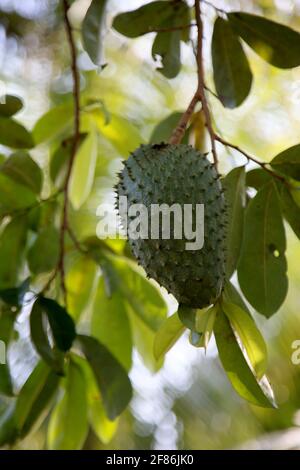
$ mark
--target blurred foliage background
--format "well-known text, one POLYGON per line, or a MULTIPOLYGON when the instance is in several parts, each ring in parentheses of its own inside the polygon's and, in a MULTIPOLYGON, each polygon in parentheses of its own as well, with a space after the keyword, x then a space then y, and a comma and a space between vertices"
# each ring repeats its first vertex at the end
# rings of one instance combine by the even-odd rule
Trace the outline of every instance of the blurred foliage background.
MULTIPOLYGON (((155 372, 145 357, 135 350, 131 377, 135 392, 130 408, 121 416, 118 429, 110 442, 104 445, 91 430, 85 444, 85 449, 217 449, 242 447, 263 448, 300 448, 300 365, 294 365, 291 360, 293 341, 300 339, 300 324, 299 319, 300 247, 294 234, 288 229, 288 259, 290 287, 288 296, 280 311, 268 321, 256 314, 256 319, 266 338, 269 350, 269 375, 280 407, 276 410, 267 410, 247 404, 234 392, 218 362, 215 344, 211 341, 206 356, 203 351, 192 348, 184 336, 168 354, 161 369, 155 372)), ((96 70, 83 49, 79 55, 82 95, 86 102, 97 102, 107 116, 101 123, 95 182, 90 197, 73 216, 74 230, 79 238, 95 235, 98 221, 96 210, 100 202, 113 200, 113 187, 121 159, 141 143, 148 141, 155 126, 173 111, 180 111, 185 109, 195 88, 196 78, 193 53, 189 45, 183 45, 182 70, 174 80, 168 80, 156 71, 150 54, 152 34, 130 41, 110 29, 105 40, 103 63, 107 64, 101 71, 96 70)), ((32 128, 39 117, 52 106, 67 103, 70 99, 72 84, 69 53, 57 0, 0 0, 0 78, 4 93, 19 94, 26 104, 18 117, 28 128, 32 128)), ((251 153, 267 161, 282 150, 300 142, 300 68, 284 71, 269 66, 247 47, 255 78, 251 94, 240 108, 226 111, 212 95, 210 101, 217 127, 226 137, 251 153)), ((256 12, 300 30, 300 0, 225 1, 212 0, 216 6, 229 10, 256 12)), ((29 343, 28 314, 25 307, 17 322, 17 336, 10 346, 9 355, 14 380, 19 386, 24 383, 37 358, 29 343)), ((205 57, 209 86, 213 89, 210 59, 210 39, 215 11, 205 4, 205 57)), ((41 449, 45 447, 46 422, 42 427, 14 448, 41 449)), ((144 3, 142 0, 110 0, 108 22, 119 12, 135 8, 144 3)), ((89 5, 89 0, 75 0, 72 5, 70 15, 74 28, 80 28, 81 21, 89 5)), ((245 163, 241 156, 220 147, 221 172, 226 172, 238 163, 245 163)), ((46 165, 52 148, 42 146, 32 152, 35 159, 46 165)), ((172 313, 176 307, 174 300, 163 293, 172 313)))

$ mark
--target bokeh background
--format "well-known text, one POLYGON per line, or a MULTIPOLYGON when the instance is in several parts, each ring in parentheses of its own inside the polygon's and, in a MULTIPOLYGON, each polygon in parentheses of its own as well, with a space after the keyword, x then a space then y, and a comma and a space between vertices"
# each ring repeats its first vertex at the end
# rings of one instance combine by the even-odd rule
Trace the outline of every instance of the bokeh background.
MULTIPOLYGON (((290 286, 288 296, 280 311, 268 320, 254 313, 255 318, 267 341, 269 352, 269 375, 280 407, 276 410, 267 410, 247 404, 236 395, 220 366, 213 339, 206 353, 192 347, 184 335, 167 355, 163 367, 155 373, 151 367, 151 357, 147 363, 135 351, 133 367, 130 374, 135 392, 130 408, 122 415, 118 429, 111 442, 104 447, 91 431, 85 444, 86 449, 159 449, 300 448, 300 365, 291 363, 292 343, 300 337, 300 244, 287 226, 288 240, 288 258, 290 286)), ((121 159, 142 142, 147 142, 155 125, 173 111, 184 111, 196 86, 195 60, 190 43, 182 45, 182 70, 176 78, 168 81, 156 69, 157 65, 151 58, 152 33, 134 40, 125 39, 108 27, 102 61, 108 65, 101 71, 97 71, 79 45, 78 63, 80 68, 82 92, 88 98, 100 100, 109 114, 119 116, 107 125, 100 145, 96 179, 92 195, 76 220, 76 230, 79 236, 95 235, 97 222, 96 209, 101 202, 113 200, 112 188, 121 159)), ((72 86, 69 64, 69 52, 61 19, 58 10, 58 0, 0 0, 0 92, 22 95, 26 106, 18 118, 31 128, 39 117, 54 103, 60 103, 69 98, 72 86)), ((245 45, 255 77, 251 94, 240 108, 226 111, 213 95, 209 95, 216 126, 227 140, 238 144, 248 152, 267 161, 282 150, 300 142, 300 68, 284 71, 270 67, 245 45)), ((211 0, 215 5, 226 10, 239 10, 255 12, 289 25, 300 31, 300 0, 263 0, 259 1, 211 0)), ((26 308, 18 318, 17 329, 19 335, 10 347, 9 354, 15 381, 22 386, 37 358, 29 343, 28 314, 26 308)), ((210 41, 215 12, 209 5, 204 5, 205 35, 205 62, 208 85, 213 88, 210 57, 210 41)), ((142 0, 109 0, 108 26, 116 13, 136 8, 146 2, 142 0)), ((40 429, 15 448, 42 449, 45 445, 45 423, 40 429)), ((228 153, 220 146, 221 171, 225 172, 246 161, 238 154, 228 153)), ((81 21, 89 5, 89 0, 75 0, 70 13, 74 28, 80 28, 81 21)), ((47 161, 49 150, 40 148, 34 155, 40 162, 47 161)), ((171 314, 176 308, 176 302, 166 295, 171 314)))

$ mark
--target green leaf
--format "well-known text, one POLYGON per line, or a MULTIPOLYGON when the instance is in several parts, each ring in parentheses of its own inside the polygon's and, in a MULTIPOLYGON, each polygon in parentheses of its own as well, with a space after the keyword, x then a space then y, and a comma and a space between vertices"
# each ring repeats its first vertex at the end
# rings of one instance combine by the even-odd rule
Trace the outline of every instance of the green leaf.
POLYGON ((91 323, 91 333, 96 338, 109 350, 127 371, 131 368, 132 358, 132 338, 130 326, 123 297, 119 292, 114 293, 111 298, 107 298, 105 291, 104 280, 102 277, 99 282, 93 308, 91 323))
POLYGON ((55 343, 59 350, 66 352, 71 348, 74 340, 76 336, 76 332, 75 327, 73 320, 66 310, 55 301, 51 299, 43 297, 39 297, 38 301, 40 305, 43 310, 47 315, 49 322, 53 335, 55 343))
POLYGON ((300 143, 282 152, 275 157, 273 159, 270 163, 274 170, 275 170, 296 180, 300 181, 300 143))
POLYGON ((17 287, 0 290, 0 299, 7 304, 13 307, 20 308, 22 307, 24 300, 25 294, 28 292, 29 288, 30 280, 29 278, 24 281, 17 287))
POLYGON ((239 306, 222 299, 221 308, 229 320, 232 327, 237 334, 242 344, 246 351, 248 357, 257 377, 260 379, 265 374, 267 366, 267 348, 265 342, 252 317, 239 306))
POLYGON ((265 18, 253 14, 238 12, 232 12, 227 15, 228 19, 236 32, 251 48, 265 60, 276 67, 285 69, 300 66, 299 50, 300 46, 300 34, 288 27, 265 18))
POLYGON ((197 342, 197 347, 204 347, 206 350, 210 340, 213 330, 217 309, 215 305, 210 308, 206 309, 197 310, 196 315, 196 319, 195 323, 196 333, 201 335, 197 342))
POLYGON ((92 0, 91 4, 88 9, 82 25, 82 31, 83 45, 85 50, 86 50, 94 64, 101 65, 102 57, 103 30, 103 25, 105 18, 105 12, 107 0, 92 0))
POLYGON ((77 151, 72 169, 70 184, 69 197, 74 209, 79 209, 87 199, 91 191, 94 180, 98 148, 97 133, 93 129, 83 142, 77 151))
POLYGON ((41 192, 43 179, 42 171, 35 161, 24 151, 18 151, 10 156, 0 167, 0 171, 7 176, 17 182, 29 188, 33 192, 38 194, 41 192))
MULTIPOLYGON (((73 135, 72 137, 67 139, 63 140, 50 157, 50 176, 52 181, 58 188, 62 186, 65 180, 67 173, 67 168, 71 155, 74 139, 73 135)), ((78 145, 80 146, 87 135, 86 133, 81 133, 79 139, 78 145)))
POLYGON ((300 207, 296 203, 293 198, 288 188, 284 184, 280 183, 277 185, 278 189, 280 198, 280 202, 283 215, 298 238, 300 239, 300 207))
POLYGON ((22 185, 16 183, 10 178, 6 176, 0 172, 0 217, 4 214, 13 213, 14 211, 24 209, 31 206, 36 203, 36 198, 33 192, 28 189, 22 185))
MULTIPOLYGON (((131 307, 134 313, 141 318, 144 323, 155 332, 160 327, 167 314, 167 307, 158 289, 144 277, 141 273, 137 271, 134 264, 124 258, 103 252, 98 255, 98 260, 102 269, 105 267, 104 277, 109 276, 109 281, 111 285, 109 290, 113 292, 119 291, 124 297, 131 307)), ((98 254, 95 253, 96 259, 98 254)), ((106 293, 111 295, 111 292, 106 293)))
POLYGON ((0 415, 0 447, 6 444, 13 444, 17 437, 17 430, 15 426, 15 402, 11 402, 0 415))
POLYGON ((18 396, 16 405, 15 418, 16 426, 20 435, 23 436, 27 434, 33 427, 37 427, 45 417, 49 410, 49 405, 58 387, 59 377, 53 372, 49 368, 46 364, 41 361, 37 365, 32 372, 23 386, 18 396))
POLYGON ((157 56, 161 58, 162 66, 157 68, 166 78, 170 79, 175 78, 178 74, 180 70, 181 66, 180 55, 180 40, 181 38, 180 31, 173 31, 169 32, 162 32, 158 33, 154 41, 152 49, 152 56, 154 60, 157 60, 157 56))
POLYGON ((107 444, 110 442, 117 430, 118 424, 118 418, 112 421, 107 418, 102 398, 101 398, 95 377, 87 361, 76 355, 76 359, 80 361, 80 364, 85 374, 88 408, 88 420, 94 432, 103 444, 107 444))
POLYGON ((171 316, 167 318, 155 335, 153 351, 155 359, 159 360, 165 356, 165 355, 172 347, 182 335, 185 331, 185 327, 182 323, 178 316, 177 312, 171 316))
POLYGON ((155 336, 155 332, 143 321, 141 317, 136 314, 129 303, 125 301, 128 316, 130 320, 131 327, 133 339, 133 343, 135 348, 139 354, 144 364, 152 374, 153 373, 157 372, 163 364, 163 360, 157 361, 154 357, 153 352, 155 336))
POLYGON ((196 330, 196 314, 197 310, 186 306, 182 304, 181 303, 178 307, 178 311, 177 311, 179 319, 185 327, 191 330, 196 330))
POLYGON ((55 268, 58 262, 60 246, 59 243, 60 238, 58 230, 54 226, 50 226, 41 230, 38 234, 36 239, 31 247, 28 252, 27 257, 29 267, 30 271, 34 274, 38 274, 50 271, 55 268))
POLYGON ((225 285, 223 294, 222 295, 224 299, 228 302, 233 303, 241 308, 245 312, 249 315, 251 316, 251 314, 247 306, 242 297, 238 291, 233 284, 229 281, 227 281, 225 285))
POLYGON ((93 371, 100 391, 103 399, 103 402, 108 418, 114 420, 126 407, 130 401, 132 396, 132 389, 130 381, 124 369, 109 351, 106 347, 99 343, 95 338, 79 334, 78 339, 81 345, 82 350, 93 371))
POLYGON ((46 143, 59 137, 63 135, 67 132, 72 128, 74 116, 73 111, 73 105, 72 101, 67 103, 64 103, 56 107, 52 108, 39 119, 35 125, 33 132, 34 139, 37 144, 46 143))
POLYGON ((16 96, 12 95, 5 95, 0 97, 0 116, 6 117, 10 117, 14 115, 20 111, 23 107, 23 103, 22 99, 16 96))
POLYGON ((52 348, 50 344, 44 322, 44 312, 38 298, 34 304, 31 311, 30 320, 30 329, 31 339, 33 344, 35 348, 38 353, 43 359, 53 370, 62 375, 63 371, 62 357, 57 350, 52 348))
POLYGON ((250 91, 252 83, 252 73, 245 53, 239 39, 233 31, 228 21, 218 16, 215 22, 212 40, 212 55, 214 79, 216 89, 218 96, 225 107, 232 109, 241 105, 248 95, 250 91))
MULTIPOLYGON (((187 5, 180 0, 176 2, 154 1, 146 4, 135 10, 119 14, 114 18, 112 26, 117 31, 126 37, 133 38, 140 36, 162 27, 171 27, 175 18, 179 21, 183 21, 182 18, 186 19, 186 11, 188 11, 187 5)), ((177 24, 185 26, 186 24, 181 23, 177 24)))
POLYGON ((251 403, 263 407, 276 407, 273 391, 265 375, 260 381, 254 376, 246 361, 231 327, 229 321, 223 313, 219 311, 216 317, 214 329, 215 337, 220 359, 226 373, 232 385, 239 395, 251 403))
POLYGON ((141 318, 144 323, 151 329, 156 332, 166 317, 167 311, 167 307, 158 289, 152 284, 142 275, 136 271, 131 263, 122 261, 119 260, 115 265, 117 267, 117 271, 122 280, 120 287, 121 292, 130 305, 134 313, 141 318))
POLYGON ((84 375, 80 367, 74 361, 70 361, 66 381, 64 394, 62 398, 55 407, 52 413, 48 429, 47 442, 49 450, 80 450, 84 444, 88 431, 87 408, 87 401, 85 381, 84 375))
POLYGON ((249 186, 255 188, 256 190, 260 189, 263 185, 271 181, 272 177, 269 173, 264 170, 260 168, 256 168, 246 173, 246 184, 247 188, 249 186))
POLYGON ((0 117, 0 144, 16 149, 29 149, 34 147, 34 141, 30 132, 18 122, 10 118, 0 117))
POLYGON ((227 278, 230 278, 236 269, 240 253, 243 238, 244 220, 244 212, 246 195, 245 180, 245 171, 244 167, 239 167, 234 169, 229 173, 226 176, 223 181, 223 186, 225 190, 225 194, 228 210, 227 246, 226 269, 227 278))
POLYGON ((130 120, 115 114, 111 114, 111 118, 108 124, 107 121, 106 113, 99 109, 89 113, 93 120, 96 124, 100 134, 108 140, 123 157, 137 148, 142 143, 142 138, 138 129, 130 120), (124 139, 123 135, 126 135, 126 139, 124 139))
POLYGON ((1 362, 0 367, 0 395, 11 396, 13 396, 13 388, 12 381, 9 368, 7 364, 2 364, 1 362))
POLYGON ((0 236, 0 284, 1 290, 4 289, 14 287, 18 281, 19 274, 22 268, 22 264, 25 246, 26 243, 27 229, 26 219, 23 217, 19 217, 14 219, 6 225, 0 236))
POLYGON ((241 289, 247 299, 256 310, 267 317, 269 317, 277 311, 283 302, 287 293, 288 283, 286 274, 287 266, 285 255, 286 243, 285 234, 276 187, 272 181, 259 190, 255 198, 251 200, 246 211, 244 237, 240 259, 238 267, 238 276, 241 289))
POLYGON ((76 322, 80 318, 81 314, 85 311, 93 300, 97 285, 97 281, 99 268, 94 261, 84 256, 81 256, 76 259, 67 272, 65 280, 67 293, 67 298, 68 312, 76 322))
MULTIPOLYGON (((181 112, 173 112, 168 116, 164 119, 154 128, 150 138, 150 143, 156 143, 158 144, 164 142, 168 142, 171 136, 173 131, 176 127, 183 113, 181 112)), ((185 136, 182 143, 187 143, 188 137, 188 133, 186 132, 185 136)))

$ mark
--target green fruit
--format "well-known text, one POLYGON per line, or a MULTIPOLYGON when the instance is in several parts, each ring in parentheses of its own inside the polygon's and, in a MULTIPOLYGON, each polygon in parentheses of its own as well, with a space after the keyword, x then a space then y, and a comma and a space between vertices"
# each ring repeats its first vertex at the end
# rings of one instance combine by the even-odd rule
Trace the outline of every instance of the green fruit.
MULTIPOLYGON (((133 253, 139 263, 145 270, 148 276, 154 279, 175 296, 179 303, 192 308, 202 308, 215 302, 220 295, 223 287, 225 276, 226 210, 222 187, 216 169, 208 160, 205 155, 188 145, 154 144, 156 145, 141 145, 125 162, 117 186, 117 200, 122 196, 127 196, 129 206, 133 204, 144 204, 148 210, 149 234, 151 225, 151 216, 150 205, 155 204, 179 204, 183 210, 183 204, 193 204, 193 223, 195 220, 196 204, 204 204, 204 246, 200 249, 187 251, 186 246, 187 239, 174 239, 174 225, 171 221, 171 239, 163 239, 160 231, 159 239, 133 239, 129 235, 129 242, 133 253)), ((131 218, 120 212, 122 223, 131 223, 131 218)))

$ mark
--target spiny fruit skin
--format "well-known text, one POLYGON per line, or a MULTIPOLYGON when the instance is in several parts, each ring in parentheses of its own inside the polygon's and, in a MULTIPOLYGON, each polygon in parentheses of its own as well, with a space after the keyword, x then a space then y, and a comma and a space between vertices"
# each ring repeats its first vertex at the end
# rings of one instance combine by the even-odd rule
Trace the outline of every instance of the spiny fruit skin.
MULTIPOLYGON (((154 279, 174 295, 178 302, 192 308, 202 308, 214 303, 220 295, 223 287, 225 275, 226 213, 225 201, 219 176, 215 168, 204 155, 188 145, 154 144, 140 146, 124 163, 124 168, 119 175, 119 181, 117 185, 117 204, 120 196, 127 196, 128 206, 132 204, 144 204, 148 210, 149 232, 151 225, 151 204, 193 204, 193 221, 195 204, 204 204, 204 244, 202 248, 197 250, 186 250, 186 239, 162 239, 161 234, 159 239, 129 239, 131 249, 138 262, 145 270, 148 276, 154 279)), ((128 217, 127 224, 131 223, 128 217)))

